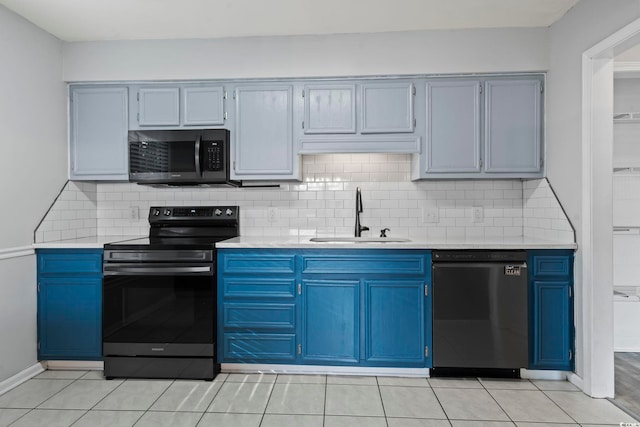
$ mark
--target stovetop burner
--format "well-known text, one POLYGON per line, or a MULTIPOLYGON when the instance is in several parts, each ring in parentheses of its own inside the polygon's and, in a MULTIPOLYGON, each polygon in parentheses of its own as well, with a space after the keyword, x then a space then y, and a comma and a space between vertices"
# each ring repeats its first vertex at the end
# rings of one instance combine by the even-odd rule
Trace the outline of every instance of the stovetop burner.
POLYGON ((105 249, 114 249, 118 250, 129 249, 181 249, 185 248, 192 249, 211 249, 215 247, 215 243, 231 238, 239 236, 239 206, 175 206, 159 207, 150 207, 148 218, 150 226, 149 237, 116 242, 105 245, 105 249))

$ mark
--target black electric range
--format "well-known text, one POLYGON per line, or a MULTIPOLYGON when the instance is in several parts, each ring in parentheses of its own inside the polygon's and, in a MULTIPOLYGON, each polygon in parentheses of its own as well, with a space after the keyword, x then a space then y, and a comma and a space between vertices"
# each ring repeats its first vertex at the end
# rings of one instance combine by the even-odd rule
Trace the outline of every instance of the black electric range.
POLYGON ((105 245, 103 268, 103 341, 104 375, 108 378, 175 378, 212 380, 219 371, 216 350, 216 243, 239 235, 239 208, 235 206, 201 206, 191 207, 177 206, 173 207, 151 207, 149 213, 150 232, 148 238, 129 240, 105 245))

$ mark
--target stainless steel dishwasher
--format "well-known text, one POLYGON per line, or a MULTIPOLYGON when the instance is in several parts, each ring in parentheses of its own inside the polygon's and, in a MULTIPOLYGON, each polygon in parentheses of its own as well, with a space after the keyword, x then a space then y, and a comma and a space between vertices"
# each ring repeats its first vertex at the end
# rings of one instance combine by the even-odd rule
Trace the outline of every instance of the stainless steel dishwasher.
POLYGON ((431 374, 435 376, 460 375, 519 376, 519 368, 528 366, 528 297, 526 251, 466 251, 433 251, 433 367, 431 374))

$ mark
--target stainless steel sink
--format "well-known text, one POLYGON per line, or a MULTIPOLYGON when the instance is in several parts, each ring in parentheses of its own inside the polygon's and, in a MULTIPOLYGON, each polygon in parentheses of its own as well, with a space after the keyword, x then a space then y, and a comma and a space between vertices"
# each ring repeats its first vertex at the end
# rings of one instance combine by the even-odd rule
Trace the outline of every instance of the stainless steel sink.
POLYGON ((410 239, 403 238, 381 237, 315 237, 310 239, 311 242, 324 243, 391 243, 410 242, 410 239))

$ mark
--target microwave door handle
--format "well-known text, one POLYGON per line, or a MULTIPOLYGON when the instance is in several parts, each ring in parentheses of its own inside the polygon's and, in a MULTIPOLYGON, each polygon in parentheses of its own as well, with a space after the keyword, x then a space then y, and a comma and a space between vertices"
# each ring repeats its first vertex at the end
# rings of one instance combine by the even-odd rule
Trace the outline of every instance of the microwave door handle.
POLYGON ((203 176, 202 175, 201 168, 200 153, 201 135, 199 135, 196 140, 195 143, 195 161, 196 175, 199 177, 203 176))

